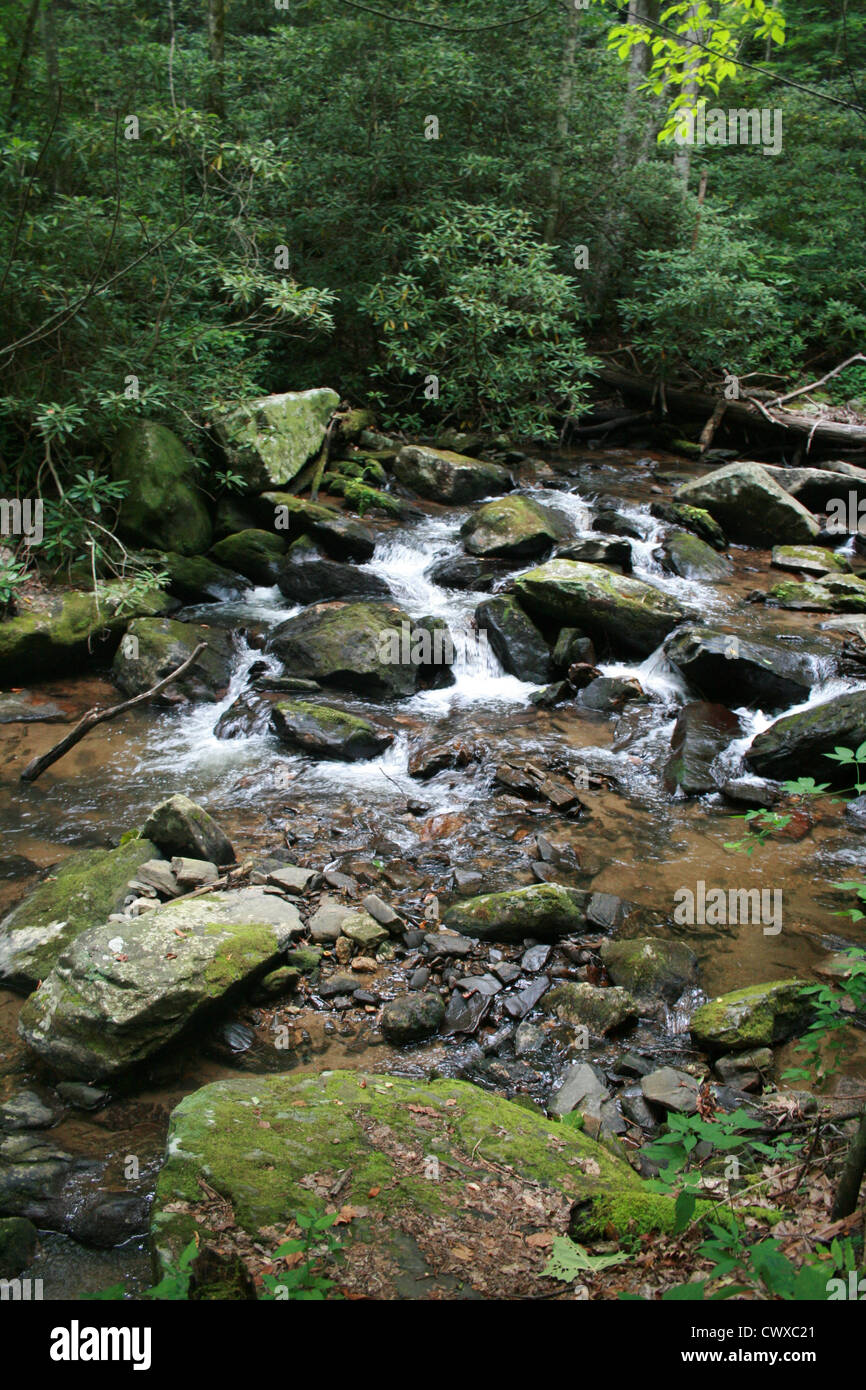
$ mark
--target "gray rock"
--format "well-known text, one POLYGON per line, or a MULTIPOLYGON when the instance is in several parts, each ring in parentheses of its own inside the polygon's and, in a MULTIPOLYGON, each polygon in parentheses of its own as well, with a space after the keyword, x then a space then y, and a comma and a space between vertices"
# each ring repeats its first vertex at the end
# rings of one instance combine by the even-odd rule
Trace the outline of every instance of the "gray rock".
POLYGON ((866 729, 866 691, 855 691, 837 696, 776 720, 769 728, 756 736, 745 755, 747 765, 761 776, 777 780, 813 776, 816 780, 843 786, 850 785, 850 771, 827 758, 837 746, 856 748, 863 742, 866 729))
POLYGON ((472 1034, 489 1011, 492 997, 480 991, 465 997, 455 989, 450 998, 441 1029, 443 1035, 449 1036, 458 1033, 472 1034))
POLYGON ((343 923, 354 914, 354 910, 339 900, 329 896, 324 896, 308 924, 311 937, 314 941, 333 942, 341 936, 343 923))
POLYGON ((530 973, 535 973, 543 969, 546 965, 550 956, 551 949, 549 945, 540 944, 529 948, 525 951, 521 961, 521 969, 530 973))
POLYGON ((769 547, 778 544, 808 544, 819 534, 818 522, 804 506, 789 495, 762 465, 747 461, 729 464, 695 481, 681 485, 674 494, 675 501, 705 509, 722 526, 729 540, 755 546, 769 547))
POLYGON ((362 900, 362 906, 369 915, 392 933, 398 934, 404 924, 403 920, 397 912, 377 895, 372 893, 365 896, 362 900))
POLYGON ((28 1089, 15 1092, 0 1108, 0 1130, 11 1131, 37 1129, 49 1127, 56 1121, 57 1114, 51 1107, 45 1104, 37 1093, 28 1089))
POLYGON ((512 1018, 523 1018, 537 1005, 550 986, 550 980, 547 976, 541 975, 528 985, 515 996, 509 997, 504 1000, 504 1008, 512 1018))
POLYGON ((423 994, 402 995, 386 1003, 382 1013, 381 1028, 386 1040, 396 1045, 403 1045, 420 1040, 439 1031, 445 1017, 445 1007, 439 995, 429 993, 423 994))
POLYGON ((742 727, 738 718, 723 705, 697 701, 685 705, 678 714, 671 740, 671 751, 664 768, 663 779, 666 790, 673 792, 678 790, 687 795, 700 795, 717 789, 718 782, 711 768, 715 760, 735 739, 742 735, 742 727))
POLYGON ((394 464, 395 475, 399 481, 423 497, 439 502, 458 503, 472 501, 494 494, 508 491, 512 485, 509 473, 499 466, 445 450, 440 450, 424 446, 410 445, 401 449, 394 464))
POLYGON ((219 876, 219 871, 216 864, 209 860, 189 858, 176 855, 171 861, 170 867, 179 888, 184 892, 188 892, 216 881, 219 876))
POLYGON ((218 823, 205 811, 185 795, 176 794, 154 808, 144 825, 143 833, 167 855, 203 859, 221 866, 234 862, 235 856, 233 847, 218 823))
POLYGON ((522 1021, 518 1026, 514 1035, 514 1049, 517 1056, 535 1055, 543 1051, 546 1041, 546 1035, 543 1029, 536 1025, 527 1021, 522 1021))
POLYGON ((285 892, 294 896, 302 895, 308 888, 316 875, 314 870, 290 865, 268 872, 267 882, 285 892))
POLYGON ((659 1106, 666 1110, 689 1115, 697 1112, 698 1084, 694 1077, 670 1067, 663 1067, 644 1076, 641 1081, 641 1089, 644 1099, 651 1104, 659 1106))
POLYGON ((675 634, 665 645, 665 655, 694 689, 708 699, 729 706, 756 705, 765 710, 773 710, 806 700, 819 678, 818 666, 805 654, 790 650, 784 644, 742 640, 735 634, 704 626, 690 626, 675 634))
POLYGON ((552 1114, 565 1115, 587 1104, 598 1114, 603 1102, 609 1098, 609 1092, 601 1074, 594 1066, 584 1061, 570 1066, 560 1079, 560 1083, 548 1102, 548 1111, 552 1114))

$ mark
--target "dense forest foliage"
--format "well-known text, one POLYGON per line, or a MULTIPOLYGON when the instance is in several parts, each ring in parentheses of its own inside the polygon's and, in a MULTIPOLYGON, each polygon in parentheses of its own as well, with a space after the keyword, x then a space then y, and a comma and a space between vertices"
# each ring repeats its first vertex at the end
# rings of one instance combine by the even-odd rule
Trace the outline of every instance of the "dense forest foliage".
MULTIPOLYGON (((378 405, 383 422, 417 429, 472 422, 541 438, 584 394, 595 363, 610 354, 649 373, 720 383, 728 372, 815 376, 859 350, 866 334, 862 245, 866 176, 866 15, 847 0, 788 0, 772 9, 757 0, 660 7, 652 1, 519 4, 469 0, 458 6, 408 0, 369 6, 324 0, 251 0, 243 6, 204 0, 7 0, 0 12, 0 60, 4 81, 0 292, 5 333, 0 421, 3 467, 20 490, 99 462, 116 425, 130 413, 162 419, 205 452, 208 414, 217 402, 328 383, 355 402, 378 405), (781 110, 783 147, 775 156, 754 145, 684 147, 671 137, 676 106, 706 99, 711 106, 781 110)), ((866 395, 862 363, 832 383, 838 401, 866 395)))

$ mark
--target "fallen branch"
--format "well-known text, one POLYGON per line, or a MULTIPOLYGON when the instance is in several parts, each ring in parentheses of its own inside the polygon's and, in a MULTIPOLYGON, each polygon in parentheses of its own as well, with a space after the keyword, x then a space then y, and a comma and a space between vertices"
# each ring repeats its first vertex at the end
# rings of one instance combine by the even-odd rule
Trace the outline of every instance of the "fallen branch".
POLYGON ((774 407, 779 407, 798 396, 809 392, 818 388, 856 362, 866 362, 866 355, 857 353, 819 379, 795 390, 785 395, 776 397, 771 403, 774 407))
POLYGON ((163 689, 183 675, 207 647, 207 642, 198 645, 193 652, 180 666, 150 689, 122 703, 104 710, 94 708, 88 711, 74 728, 58 743, 46 753, 32 760, 20 774, 20 781, 33 782, 44 771, 63 756, 93 728, 116 717, 127 710, 144 702, 160 693, 163 689))
POLYGON ((866 1168, 866 1109, 863 1110, 858 1129, 850 1145, 841 1177, 839 1181, 831 1214, 831 1220, 838 1220, 851 1215, 857 1208, 860 1188, 866 1168))

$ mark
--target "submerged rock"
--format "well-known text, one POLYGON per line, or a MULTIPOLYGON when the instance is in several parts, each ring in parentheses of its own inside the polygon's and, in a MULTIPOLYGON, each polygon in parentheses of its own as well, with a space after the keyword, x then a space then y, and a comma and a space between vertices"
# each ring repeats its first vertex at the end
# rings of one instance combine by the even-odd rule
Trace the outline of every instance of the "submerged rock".
POLYGON ((565 532, 565 526, 560 517, 529 498, 514 494, 484 504, 465 521, 460 532, 466 549, 471 555, 487 558, 531 559, 545 554, 565 532))
POLYGON ((671 754, 664 768, 664 782, 666 789, 672 792, 678 789, 687 795, 698 795, 717 789, 718 783, 711 770, 714 760, 735 739, 742 735, 742 727, 738 718, 723 705, 700 701, 683 706, 678 715, 671 741, 671 754))
POLYGON ((815 662, 807 655, 789 649, 780 643, 765 643, 741 639, 735 634, 707 626, 690 626, 672 636, 665 645, 665 656, 680 672, 690 685, 708 699, 735 706, 754 704, 765 710, 779 709, 807 699, 810 691, 820 678, 815 662))
POLYGON ((828 757, 837 747, 858 748, 866 739, 866 691, 855 691, 829 699, 778 719, 767 729, 755 737, 745 755, 747 765, 761 776, 779 780, 811 776, 820 782, 843 786, 851 785, 851 771, 828 757))
POLYGON ((252 984, 279 964, 281 951, 304 929, 295 907, 283 898, 253 887, 167 904, 131 922, 128 929, 112 923, 86 930, 70 945, 22 1011, 19 1024, 20 1035, 44 1062, 63 1075, 89 1081, 104 1081, 145 1060, 179 1036, 191 1024, 242 986, 252 984))
POLYGON ((423 497, 435 501, 447 503, 470 502, 493 494, 507 492, 513 486, 509 473, 500 466, 446 450, 442 450, 424 446, 410 445, 401 449, 395 462, 394 469, 397 479, 423 497))
POLYGON ((485 632, 490 646, 506 671, 521 680, 534 683, 546 681, 550 674, 550 648, 538 629, 514 598, 505 594, 482 601, 475 610, 474 619, 477 632, 485 632))
POLYGON ((696 984, 698 976, 697 959, 693 952, 681 942, 658 938, 638 937, 640 938, 608 940, 602 943, 601 957, 607 971, 615 985, 622 986, 637 998, 664 999, 672 1002, 679 998, 685 989, 696 984))
POLYGON ((143 828, 143 834, 147 836, 170 858, 176 856, 201 859, 220 865, 233 863, 235 857, 233 847, 220 826, 206 811, 183 794, 177 794, 158 805, 150 814, 143 828))
POLYGON ((364 719, 328 705, 298 700, 276 703, 271 711, 270 725, 282 743, 294 751, 321 758, 330 758, 353 762, 374 758, 394 742, 394 734, 364 719))
POLYGON ((771 1046, 795 1035, 807 1026, 813 1014, 813 1007, 808 997, 804 997, 802 992, 810 982, 800 979, 789 979, 746 987, 718 997, 699 1007, 691 1021, 691 1035, 698 1045, 712 1051, 736 1051, 771 1046))
POLYGON ((120 911, 129 892, 128 884, 142 864, 157 855, 158 849, 148 838, 131 841, 114 850, 96 849, 80 851, 67 859, 0 922, 0 980, 10 988, 29 992, 50 972, 58 958, 83 930, 105 922, 110 914, 120 911))
POLYGON ((552 1013, 562 1021, 575 1025, 584 1025, 592 1034, 603 1035, 612 1032, 637 1018, 639 1011, 638 1003, 626 989, 619 987, 602 988, 585 982, 563 982, 545 994, 542 1006, 545 1012, 552 1013))
POLYGON ((675 501, 705 509, 723 528, 729 540, 755 546, 768 547, 780 543, 807 544, 817 536, 820 529, 816 520, 806 508, 787 493, 760 464, 746 461, 729 464, 700 479, 681 485, 674 494, 675 501))
POLYGON ((679 604, 661 591, 644 582, 616 574, 601 567, 564 560, 554 560, 515 578, 514 589, 521 604, 531 614, 545 620, 557 621, 560 626, 576 626, 585 631, 596 643, 606 642, 616 649, 648 656, 686 615, 679 604))

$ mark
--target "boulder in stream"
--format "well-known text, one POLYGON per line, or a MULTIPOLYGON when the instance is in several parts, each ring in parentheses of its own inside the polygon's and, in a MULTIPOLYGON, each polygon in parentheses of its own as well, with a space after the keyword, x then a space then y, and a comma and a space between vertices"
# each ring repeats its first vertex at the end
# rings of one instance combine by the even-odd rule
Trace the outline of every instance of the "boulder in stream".
POLYGON ((63 1075, 90 1082, 112 1078, 154 1055, 192 1024, 242 988, 253 984, 281 962, 281 953, 304 928, 296 908, 283 898, 255 887, 211 894, 195 900, 171 902, 131 921, 128 928, 116 922, 88 929, 77 937, 24 1007, 19 1024, 20 1035, 41 1059, 63 1075))
POLYGON ((490 646, 506 671, 524 681, 542 684, 550 678, 550 648, 541 633, 514 597, 507 595, 498 595, 481 602, 475 610, 474 619, 477 632, 485 632, 490 646))
POLYGON ((400 1046, 419 1041, 436 1033, 442 1025, 445 1015, 445 1006, 439 994, 427 993, 409 993, 390 1000, 384 1005, 381 1023, 382 1032, 388 1042, 400 1046))
POLYGON ((727 993, 704 1004, 694 1014, 691 1021, 691 1034, 696 1043, 709 1051, 728 1052, 772 1046, 796 1035, 807 1026, 813 1015, 813 1006, 808 996, 804 997, 802 992, 811 982, 795 978, 754 985, 727 993))
POLYGON ((592 895, 554 883, 542 884, 474 897, 452 905, 446 912, 443 919, 444 925, 467 937, 493 941, 509 941, 532 937, 548 940, 568 935, 585 927, 587 903, 592 895))
POLYGON ((327 387, 276 394, 250 401, 228 411, 214 414, 214 426, 231 470, 243 476, 250 491, 256 492, 281 486, 295 478, 304 466, 321 449, 329 421, 339 404, 338 394, 327 387))
POLYGON ((676 531, 667 537, 664 543, 664 550, 667 561, 674 573, 686 579, 707 582, 725 582, 733 573, 733 565, 727 557, 722 555, 697 536, 684 531, 676 531))
POLYGON ((169 858, 177 856, 210 861, 220 866, 233 863, 235 856, 233 847, 221 827, 205 810, 183 794, 175 794, 152 810, 143 828, 143 832, 169 858))
POLYGON ((568 981, 559 984, 545 995, 541 1007, 545 1012, 553 1014, 563 1022, 587 1028, 591 1034, 601 1036, 615 1031, 636 1019, 639 1013, 639 1007, 635 999, 626 989, 616 986, 604 988, 585 982, 576 983, 568 981))
POLYGON ((285 539, 276 533, 254 528, 250 528, 225 537, 212 548, 210 555, 220 566, 236 571, 257 585, 271 586, 277 583, 285 558, 285 539))
POLYGON ((764 642, 741 639, 736 634, 708 626, 689 626, 674 635, 665 643, 665 655, 692 687, 708 699, 732 706, 755 705, 765 710, 775 710, 808 699, 811 688, 819 681, 819 673, 815 661, 807 654, 788 647, 780 642, 764 642))
POLYGON ((375 758, 393 743, 395 735, 363 718, 325 704, 300 700, 287 700, 274 704, 270 717, 270 725, 282 744, 295 752, 304 753, 315 758, 326 758, 354 762, 375 758))
POLYGON ((697 795, 716 790, 719 784, 711 769, 715 759, 735 739, 742 735, 742 727, 738 718, 723 705, 702 701, 688 703, 679 711, 671 741, 671 753, 664 768, 664 785, 670 793, 678 790, 687 795, 697 795))
POLYGON ((304 605, 333 599, 370 598, 390 601, 392 597, 388 584, 379 575, 351 564, 332 560, 324 556, 310 537, 302 536, 291 544, 283 560, 277 580, 280 591, 290 601, 304 605))
POLYGON ((293 674, 316 681, 323 685, 356 692, 375 698, 401 698, 415 693, 421 683, 423 661, 413 660, 413 651, 423 657, 423 642, 414 647, 415 626, 403 610, 394 605, 367 601, 321 603, 308 608, 278 626, 269 637, 268 650, 278 657, 293 674))
POLYGON ((263 520, 285 539, 293 540, 305 534, 319 542, 328 555, 337 560, 349 560, 364 563, 372 559, 375 548, 375 536, 366 524, 333 508, 301 499, 289 493, 271 492, 262 495, 257 504, 263 520))
POLYGON ((650 654, 686 616, 678 602, 655 587, 636 579, 620 575, 599 566, 564 560, 552 560, 517 577, 514 582, 514 590, 521 604, 533 616, 564 626, 575 626, 585 631, 597 645, 608 643, 613 649, 644 656, 650 654))
POLYGON ((679 998, 685 989, 697 984, 698 972, 697 957, 683 942, 654 937, 637 937, 629 939, 610 939, 602 943, 601 957, 607 971, 615 985, 622 986, 638 999, 664 999, 672 1002, 679 998))
POLYGON ((470 515, 460 529, 466 550, 472 555, 487 558, 533 559, 547 553, 556 541, 562 538, 566 531, 565 523, 558 515, 529 498, 514 494, 486 503, 470 515))
POLYGON ((729 540, 753 546, 768 547, 778 544, 808 544, 818 535, 820 528, 812 514, 799 502, 788 494, 765 468, 756 462, 743 461, 728 464, 699 479, 681 485, 674 494, 675 501, 705 509, 723 528, 729 540))
POLYGON ((115 655, 112 667, 112 677, 119 690, 128 697, 139 695, 150 689, 184 662, 203 641, 207 646, 183 675, 164 690, 160 698, 167 700, 183 698, 214 703, 230 683, 234 654, 230 636, 226 631, 212 626, 182 622, 167 618, 138 618, 129 624, 126 634, 115 655))
POLYGON ((782 717, 755 737, 745 755, 746 764, 760 776, 778 780, 812 777, 818 781, 844 787, 849 786, 852 780, 851 770, 828 757, 838 747, 857 749, 866 739, 866 691, 854 691, 830 699, 782 717))
POLYGON ((422 497, 439 502, 456 504, 473 501, 510 490, 512 482, 509 472, 498 465, 449 451, 425 446, 412 445, 401 448, 394 465, 395 475, 399 481, 422 497))
POLYGON ((17 616, 0 620, 0 669, 6 682, 16 685, 40 677, 54 677, 70 671, 78 672, 95 652, 114 649, 132 617, 167 613, 177 608, 177 602, 161 591, 133 592, 128 580, 101 582, 98 597, 90 590, 52 590, 46 595, 17 599, 17 616))
POLYGON ((91 849, 77 852, 62 862, 20 903, 0 922, 0 980, 9 988, 29 992, 52 970, 58 958, 82 931, 106 921, 110 914, 120 911, 129 892, 128 885, 142 865, 159 854, 155 844, 147 838, 131 840, 115 849, 91 849))
POLYGON ((111 461, 113 480, 126 484, 126 493, 121 504, 119 526, 120 535, 134 544, 189 555, 200 554, 208 549, 212 535, 210 515, 204 498, 196 488, 196 462, 178 437, 168 427, 153 421, 138 418, 119 432, 111 461))
POLYGON ((770 589, 767 596, 769 600, 786 610, 841 613, 866 613, 866 580, 853 575, 839 574, 827 574, 824 578, 804 582, 786 581, 770 589))
POLYGON ((773 567, 812 577, 820 578, 829 574, 850 572, 850 562, 843 556, 821 546, 790 546, 785 545, 773 547, 772 562, 773 567))

